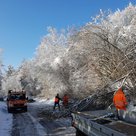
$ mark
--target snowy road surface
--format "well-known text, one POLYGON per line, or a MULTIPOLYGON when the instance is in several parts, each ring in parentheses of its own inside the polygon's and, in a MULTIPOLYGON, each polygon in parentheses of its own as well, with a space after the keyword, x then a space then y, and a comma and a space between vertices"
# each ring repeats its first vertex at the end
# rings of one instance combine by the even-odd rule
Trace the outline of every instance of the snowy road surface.
POLYGON ((32 116, 36 118, 41 125, 46 129, 46 132, 48 136, 75 136, 75 130, 71 125, 71 118, 65 118, 53 119, 49 119, 49 118, 45 113, 45 111, 50 110, 54 109, 53 108, 53 105, 48 104, 44 103, 33 103, 29 105, 29 111, 32 116))
POLYGON ((1 105, 0 112, 1 115, 4 115, 2 122, 4 127, 0 126, 0 136, 75 136, 75 130, 72 126, 71 128, 71 122, 70 118, 66 118, 52 119, 52 120, 48 118, 44 112, 45 110, 52 109, 52 106, 50 105, 46 105, 46 103, 42 103, 42 105, 40 102, 32 103, 28 105, 28 112, 23 113, 23 112, 16 113, 12 114, 7 113, 6 104, 3 102, 1 102, 0 105, 1 105))
POLYGON ((14 114, 13 117, 13 125, 12 136, 43 136, 47 135, 46 130, 47 129, 43 129, 45 128, 41 126, 36 119, 32 117, 29 113, 17 113, 19 114, 14 114))
POLYGON ((7 112, 7 108, 5 103, 4 102, 0 102, 0 136, 10 136, 10 134, 12 130, 12 114, 8 114, 7 112))

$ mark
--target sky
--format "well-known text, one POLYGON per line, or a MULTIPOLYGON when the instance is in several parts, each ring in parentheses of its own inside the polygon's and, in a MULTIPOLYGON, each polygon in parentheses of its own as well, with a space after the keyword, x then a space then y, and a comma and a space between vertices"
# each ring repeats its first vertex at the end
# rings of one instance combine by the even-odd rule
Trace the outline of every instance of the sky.
POLYGON ((57 30, 66 29, 67 27, 76 26, 80 26, 84 25, 91 20, 91 17, 93 17, 97 15, 101 9, 105 11, 109 9, 114 12, 118 9, 124 9, 129 3, 130 2, 135 5, 136 5, 136 0, 0 0, 0 47, 3 50, 1 59, 6 68, 6 66, 11 65, 17 68, 21 63, 24 59, 28 60, 34 57, 35 52, 43 36, 47 35, 47 26, 51 26, 57 29, 57 30))

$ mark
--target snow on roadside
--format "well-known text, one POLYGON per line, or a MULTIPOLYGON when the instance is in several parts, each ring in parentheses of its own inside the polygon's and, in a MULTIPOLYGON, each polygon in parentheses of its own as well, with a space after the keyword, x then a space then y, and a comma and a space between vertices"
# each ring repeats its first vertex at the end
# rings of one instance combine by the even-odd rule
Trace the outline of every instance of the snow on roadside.
POLYGON ((38 99, 35 99, 37 103, 37 104, 44 105, 46 105, 44 104, 48 105, 52 106, 54 103, 54 99, 42 99, 36 98, 38 99))
POLYGON ((0 102, 0 136, 10 136, 11 134, 12 129, 12 125, 13 117, 11 113, 10 115, 7 111, 6 103, 4 102, 0 102))

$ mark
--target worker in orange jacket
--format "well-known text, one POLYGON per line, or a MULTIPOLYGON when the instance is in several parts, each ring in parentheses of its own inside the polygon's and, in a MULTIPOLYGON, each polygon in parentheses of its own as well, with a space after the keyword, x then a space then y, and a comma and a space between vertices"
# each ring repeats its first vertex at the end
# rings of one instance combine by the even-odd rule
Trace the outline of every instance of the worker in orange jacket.
POLYGON ((68 105, 68 99, 69 99, 67 94, 66 93, 63 97, 63 105, 66 109, 68 105))
POLYGON ((116 93, 115 93, 113 98, 113 102, 116 108, 117 114, 117 118, 119 118, 118 111, 121 110, 126 110, 127 102, 125 95, 122 88, 119 88, 116 93))
POLYGON ((54 105, 53 109, 55 110, 55 109, 57 105, 60 111, 60 104, 59 103, 61 99, 59 96, 59 95, 58 93, 55 97, 54 101, 54 105))

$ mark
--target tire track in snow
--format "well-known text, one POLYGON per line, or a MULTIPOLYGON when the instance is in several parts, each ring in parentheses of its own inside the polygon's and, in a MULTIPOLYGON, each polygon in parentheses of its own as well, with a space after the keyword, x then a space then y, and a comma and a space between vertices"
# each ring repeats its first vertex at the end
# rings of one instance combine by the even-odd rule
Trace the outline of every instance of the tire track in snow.
POLYGON ((14 116, 13 125, 12 134, 10 135, 15 136, 47 136, 46 130, 33 116, 28 113, 20 113, 12 115, 14 116))
POLYGON ((56 119, 52 120, 48 117, 49 116, 44 113, 47 111, 52 110, 52 106, 46 104, 38 106, 40 105, 36 103, 33 103, 29 105, 29 111, 32 116, 36 118, 43 127, 46 128, 47 136, 74 136, 76 135, 75 130, 76 129, 71 126, 71 121, 68 117, 67 119, 65 118, 56 119))
POLYGON ((47 129, 42 126, 29 112, 28 115, 34 123, 35 127, 37 131, 38 136, 47 136, 47 129))

